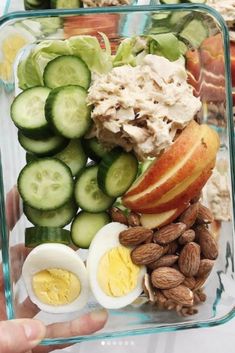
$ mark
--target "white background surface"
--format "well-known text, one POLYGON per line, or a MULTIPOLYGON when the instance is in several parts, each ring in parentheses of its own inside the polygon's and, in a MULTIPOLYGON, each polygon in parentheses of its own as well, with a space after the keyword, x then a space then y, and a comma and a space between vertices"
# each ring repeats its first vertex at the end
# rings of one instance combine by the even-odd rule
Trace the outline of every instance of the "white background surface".
MULTIPOLYGON (((159 334, 125 338, 116 340, 89 342, 75 345, 72 347, 65 350, 57 350, 54 352, 85 353, 182 353, 186 352, 191 353, 215 353, 219 352, 224 353, 235 353, 235 319, 221 326, 208 329, 198 329, 168 333, 159 334)), ((12 0, 11 10, 17 10, 22 9, 23 0, 12 0)), ((7 1, 4 0, 0 0, 0 14, 2 14, 7 1)))

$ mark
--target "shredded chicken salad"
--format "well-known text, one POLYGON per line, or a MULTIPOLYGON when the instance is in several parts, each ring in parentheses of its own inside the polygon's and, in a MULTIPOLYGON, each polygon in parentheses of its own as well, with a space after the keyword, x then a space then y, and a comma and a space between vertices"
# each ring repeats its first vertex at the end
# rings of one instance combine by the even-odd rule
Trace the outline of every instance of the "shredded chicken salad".
POLYGON ((192 88, 187 82, 187 74, 182 59, 172 62, 161 56, 148 54, 143 60, 142 64, 133 67, 128 65, 113 68, 108 74, 98 75, 94 78, 93 82, 89 90, 88 99, 88 104, 93 105, 92 118, 95 124, 93 134, 97 136, 100 141, 109 148, 119 145, 123 147, 126 151, 134 150, 139 159, 143 159, 147 157, 154 157, 158 155, 172 143, 178 130, 182 130, 194 117, 201 107, 201 103, 199 98, 194 97, 192 88))

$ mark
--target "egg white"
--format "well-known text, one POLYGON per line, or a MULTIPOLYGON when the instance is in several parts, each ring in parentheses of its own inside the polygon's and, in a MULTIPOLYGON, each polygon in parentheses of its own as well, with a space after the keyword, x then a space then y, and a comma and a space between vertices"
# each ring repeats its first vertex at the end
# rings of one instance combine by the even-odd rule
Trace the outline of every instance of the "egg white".
POLYGON ((89 289, 89 282, 86 268, 83 262, 77 253, 66 245, 53 243, 49 243, 40 245, 34 248, 27 257, 22 268, 22 275, 29 297, 33 303, 35 303, 42 311, 50 313, 65 313, 74 312, 84 307, 88 301, 89 289), (71 303, 59 306, 55 306, 43 303, 36 295, 33 289, 32 284, 33 277, 37 272, 52 268, 56 268, 69 271, 76 275, 80 282, 81 287, 81 291, 77 299, 76 299, 71 303))
POLYGON ((113 222, 106 225, 99 230, 93 239, 90 246, 87 261, 87 266, 90 285, 92 291, 94 296, 99 303, 105 308, 110 309, 116 309, 124 307, 130 304, 141 294, 143 290, 142 286, 143 278, 146 272, 146 266, 140 266, 140 271, 138 275, 136 287, 132 291, 125 295, 121 297, 112 297, 107 295, 101 288, 98 282, 97 275, 98 271, 99 263, 103 255, 107 252, 113 248, 121 246, 119 239, 119 233, 129 227, 117 222, 113 222))

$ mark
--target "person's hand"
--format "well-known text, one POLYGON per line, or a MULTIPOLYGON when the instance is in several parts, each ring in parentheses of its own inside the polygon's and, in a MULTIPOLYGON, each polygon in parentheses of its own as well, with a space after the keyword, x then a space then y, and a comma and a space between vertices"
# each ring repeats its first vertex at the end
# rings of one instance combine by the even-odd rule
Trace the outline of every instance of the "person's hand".
MULTIPOLYGON (((92 312, 72 321, 52 324, 46 326, 41 322, 30 318, 34 317, 40 310, 27 298, 21 305, 17 305, 16 317, 25 318, 8 321, 0 321, 0 353, 47 353, 59 348, 63 348, 67 346, 37 346, 43 338, 48 338, 69 337, 90 334, 103 328, 107 320, 107 312, 104 310, 92 312)), ((7 196, 6 205, 6 215, 9 230, 13 228, 20 216, 18 191, 14 187, 7 196)), ((24 244, 19 244, 10 248, 12 268, 11 267, 13 282, 17 282, 21 275, 21 267, 22 259, 26 258, 31 249, 24 248, 24 244)), ((6 320, 4 288, 2 266, 0 268, 0 320, 6 320)))

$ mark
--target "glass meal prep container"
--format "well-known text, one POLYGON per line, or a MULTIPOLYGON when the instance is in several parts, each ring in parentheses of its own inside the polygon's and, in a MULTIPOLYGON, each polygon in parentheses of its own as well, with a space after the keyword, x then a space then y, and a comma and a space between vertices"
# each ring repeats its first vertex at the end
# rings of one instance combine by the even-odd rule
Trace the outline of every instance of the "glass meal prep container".
MULTIPOLYGON (((202 102, 202 107, 197 119, 217 130, 220 136, 220 149, 218 155, 218 163, 223 166, 221 172, 228 185, 226 190, 228 201, 227 212, 224 218, 219 215, 214 225, 219 245, 219 256, 214 267, 213 271, 205 285, 205 292, 207 296, 207 301, 198 307, 198 314, 186 317, 181 317, 170 311, 157 310, 154 306, 148 303, 141 305, 137 303, 118 310, 109 310, 109 318, 104 328, 100 331, 90 335, 75 337, 49 337, 41 343, 45 345, 69 343, 105 338, 180 330, 195 328, 208 327, 224 323, 231 319, 235 313, 234 248, 233 204, 234 186, 234 143, 230 73, 229 46, 229 38, 227 29, 220 15, 211 8, 201 5, 158 6, 147 6, 100 9, 61 10, 13 13, 0 18, 0 34, 16 32, 20 34, 28 32, 27 41, 24 47, 18 49, 17 57, 12 64, 12 71, 2 81, 0 104, 1 104, 0 143, 1 150, 0 203, 1 246, 3 271, 5 287, 6 311, 8 320, 19 316, 20 308, 27 295, 21 275, 23 263, 23 256, 22 252, 14 253, 17 245, 24 243, 24 231, 30 224, 23 215, 13 228, 6 220, 7 208, 6 199, 8 194, 16 185, 19 172, 25 164, 25 152, 18 143, 17 130, 10 118, 10 107, 15 94, 15 89, 17 85, 16 68, 20 59, 34 43, 39 43, 49 37, 56 40, 67 38, 72 35, 85 34, 95 35, 99 32, 105 33, 115 48, 116 43, 121 39, 137 35, 145 35, 150 33, 167 32, 177 33, 181 22, 172 22, 168 28, 162 25, 162 19, 174 15, 179 19, 190 13, 187 23, 200 18, 206 29, 206 39, 220 38, 220 44, 213 47, 214 58, 220 58, 219 81, 219 88, 216 80, 218 67, 215 60, 209 66, 205 56, 201 58, 198 88, 199 95, 202 102), (38 27, 38 23, 44 23, 48 20, 54 23, 54 27, 43 31, 38 27)), ((47 323, 55 323, 71 320, 95 309, 99 309, 100 305, 91 297, 85 308, 80 311, 65 315, 40 312, 34 316, 47 323)), ((10 205, 15 215, 22 204, 17 197, 10 205)), ((186 41, 188 49, 192 49, 192 43, 186 41)), ((198 41, 197 46, 200 52, 202 43, 198 41)), ((82 256, 86 259, 86 251, 81 250, 82 256)))

